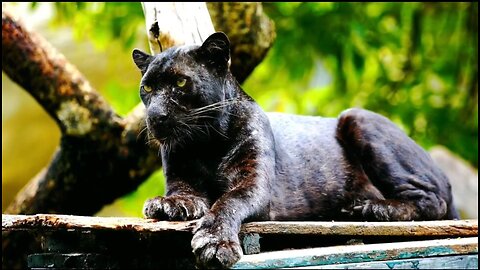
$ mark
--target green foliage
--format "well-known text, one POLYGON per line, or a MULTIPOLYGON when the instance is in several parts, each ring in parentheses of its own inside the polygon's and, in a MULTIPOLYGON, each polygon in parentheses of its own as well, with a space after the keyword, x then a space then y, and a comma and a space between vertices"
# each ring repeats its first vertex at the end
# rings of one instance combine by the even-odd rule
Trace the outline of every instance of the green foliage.
POLYGON ((130 216, 143 217, 142 206, 145 200, 151 198, 161 195, 165 193, 165 182, 162 170, 159 170, 154 173, 143 183, 139 187, 135 192, 132 192, 116 201, 117 204, 121 210, 126 216, 130 216))
MULTIPOLYGON (((56 14, 55 18, 52 23, 58 25, 68 25, 73 26, 74 34, 77 39, 90 38, 98 48, 105 49, 112 42, 119 41, 124 45, 125 49, 130 49, 138 35, 140 27, 144 28, 144 15, 140 2, 54 2, 56 14)), ((36 1, 31 5, 34 9, 37 5, 36 1)))
POLYGON ((276 23, 277 39, 268 56, 244 84, 244 88, 268 110, 328 116, 335 116, 344 109, 350 107, 361 107, 373 110, 391 118, 418 142, 427 148, 435 144, 442 144, 464 157, 477 167, 478 151, 478 3, 264 3, 265 10, 276 23))
MULTIPOLYGON (((54 17, 51 21, 51 27, 56 28, 63 26, 71 27, 75 40, 79 42, 86 40, 90 40, 97 50, 104 52, 106 57, 117 54, 119 57, 109 58, 106 69, 115 76, 104 78, 100 91, 119 115, 126 116, 139 102, 138 85, 138 81, 128 79, 117 75, 119 74, 128 73, 129 66, 134 67, 131 61, 126 63, 123 56, 127 53, 129 59, 132 48, 136 42, 146 36, 145 25, 145 20, 141 4, 141 2, 53 2, 54 17), (117 47, 121 47, 122 51, 117 47)), ((31 2, 31 8, 35 9, 39 7, 39 2, 31 2)), ((148 44, 146 38, 144 45, 148 44)))

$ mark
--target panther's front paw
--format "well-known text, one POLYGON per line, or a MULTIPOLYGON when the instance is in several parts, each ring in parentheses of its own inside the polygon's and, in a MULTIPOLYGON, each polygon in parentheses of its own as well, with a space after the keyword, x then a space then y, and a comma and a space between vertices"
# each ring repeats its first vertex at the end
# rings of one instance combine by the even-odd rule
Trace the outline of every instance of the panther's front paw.
POLYGON ((214 222, 212 215, 207 214, 199 223, 194 231, 194 235, 191 242, 192 248, 197 260, 197 265, 203 268, 229 268, 237 262, 241 257, 243 253, 239 243, 238 234, 233 231, 233 228, 229 228, 226 224, 221 224, 214 222))
POLYGON ((163 220, 188 220, 197 219, 203 216, 207 212, 209 208, 205 199, 200 197, 188 195, 174 195, 166 197, 157 197, 147 200, 144 205, 143 211, 145 218, 153 218, 163 220))

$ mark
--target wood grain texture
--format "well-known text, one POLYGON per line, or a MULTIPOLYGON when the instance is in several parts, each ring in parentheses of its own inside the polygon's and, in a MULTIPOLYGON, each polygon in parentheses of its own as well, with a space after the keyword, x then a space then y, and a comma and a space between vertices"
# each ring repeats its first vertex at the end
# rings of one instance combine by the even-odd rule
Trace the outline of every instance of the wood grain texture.
POLYGON ((231 269, 276 269, 286 267, 295 267, 324 265, 353 263, 390 260, 443 256, 469 254, 478 254, 478 237, 472 237, 468 238, 448 239, 436 240, 414 241, 380 244, 336 246, 319 248, 267 252, 259 254, 245 255, 231 269))
POLYGON ((367 236, 377 236, 381 235, 390 236, 471 236, 478 235, 478 220, 443 220, 439 221, 419 221, 397 222, 334 222, 336 221, 327 222, 253 222, 242 225, 242 232, 247 233, 274 234, 305 234, 328 235, 344 235, 367 236))
POLYGON ((360 263, 355 263, 319 266, 299 267, 292 269, 478 269, 478 255, 458 255, 456 256, 437 257, 425 258, 406 259, 398 260, 380 261, 360 263))
MULTIPOLYGON (((247 234, 251 233, 266 234, 301 234, 334 235, 375 236, 383 235, 388 236, 442 236, 461 237, 478 235, 478 220, 444 220, 442 221, 422 221, 400 222, 279 222, 254 222, 243 224, 241 232, 247 234)), ((156 221, 152 219, 107 217, 98 217, 42 214, 32 215, 10 215, 2 214, 2 231, 34 229, 43 228, 59 229, 64 228, 73 229, 132 230, 140 232, 155 232, 165 230, 191 231, 197 220, 182 222, 156 221)))
POLYGON ((164 221, 158 221, 151 219, 134 218, 104 217, 72 216, 74 215, 57 215, 39 214, 37 215, 2 215, 2 231, 7 230, 34 230, 38 229, 49 230, 47 229, 56 230, 62 229, 77 230, 81 231, 86 230, 92 231, 99 230, 105 230, 147 232, 176 231, 192 231, 197 221, 174 222, 164 221))

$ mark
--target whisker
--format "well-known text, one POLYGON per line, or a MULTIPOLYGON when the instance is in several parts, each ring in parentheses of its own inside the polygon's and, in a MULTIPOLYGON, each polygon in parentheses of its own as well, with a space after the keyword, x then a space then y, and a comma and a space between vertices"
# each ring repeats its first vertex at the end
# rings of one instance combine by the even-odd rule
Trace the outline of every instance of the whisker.
POLYGON ((189 122, 193 122, 200 119, 217 119, 217 117, 206 115, 198 115, 190 116, 191 115, 184 117, 185 120, 189 122))
POLYGON ((207 134, 207 136, 210 136, 210 131, 206 123, 204 123, 203 126, 207 134))
POLYGON ((194 115, 205 112, 213 110, 216 110, 230 105, 238 101, 237 99, 228 99, 226 100, 210 104, 200 108, 192 109, 190 115, 194 115))
MULTIPOLYGON (((237 102, 242 101, 236 98, 228 99, 210 104, 199 108, 188 110, 177 101, 170 98, 171 102, 186 112, 182 117, 177 118, 177 125, 174 126, 171 131, 171 135, 166 138, 155 138, 148 128, 148 125, 140 130, 138 137, 145 132, 147 132, 146 140, 146 144, 150 146, 158 146, 158 155, 160 156, 163 150, 167 153, 171 151, 178 146, 182 147, 191 141, 194 141, 197 134, 210 137, 211 133, 215 133, 227 139, 230 139, 224 132, 215 127, 211 120, 217 119, 217 117, 208 114, 209 112, 218 111, 237 102)), ((227 110, 221 112, 230 115, 236 115, 227 110)))
POLYGON ((209 126, 220 135, 227 139, 229 139, 229 137, 215 128, 214 126, 209 123, 208 124, 209 126))
MULTIPOLYGON (((148 127, 146 126, 144 126, 139 132, 137 135, 136 139, 137 141, 139 140, 141 135, 148 130, 148 127)), ((148 137, 148 132, 147 135, 148 137)))
POLYGON ((208 112, 217 110, 225 107, 229 105, 227 104, 223 104, 216 107, 213 107, 199 111, 194 112, 189 114, 189 115, 193 116, 202 114, 208 112))
POLYGON ((193 110, 193 111, 202 109, 211 107, 219 104, 226 103, 232 103, 238 100, 235 98, 231 98, 233 99, 228 99, 217 102, 207 105, 206 106, 194 109, 193 110))

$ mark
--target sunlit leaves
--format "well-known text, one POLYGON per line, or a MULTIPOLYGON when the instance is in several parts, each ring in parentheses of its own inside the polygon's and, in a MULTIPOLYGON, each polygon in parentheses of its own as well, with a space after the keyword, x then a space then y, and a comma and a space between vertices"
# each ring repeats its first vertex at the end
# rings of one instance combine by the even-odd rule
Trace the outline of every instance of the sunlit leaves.
MULTIPOLYGON (((55 10, 55 19, 51 22, 57 25, 67 25, 71 26, 74 32, 74 36, 78 39, 89 37, 98 48, 105 49, 113 42, 121 42, 125 48, 130 48, 140 33, 144 33, 144 16, 140 2, 54 2, 55 10)), ((33 2, 32 7, 39 6, 33 2)))

